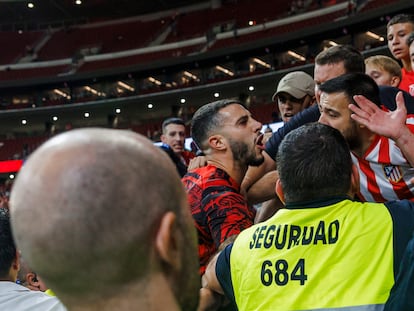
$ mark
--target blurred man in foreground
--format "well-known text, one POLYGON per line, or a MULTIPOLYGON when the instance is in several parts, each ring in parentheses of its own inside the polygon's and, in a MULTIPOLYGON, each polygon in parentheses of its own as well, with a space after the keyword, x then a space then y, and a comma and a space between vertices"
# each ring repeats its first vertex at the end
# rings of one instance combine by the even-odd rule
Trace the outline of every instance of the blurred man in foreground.
POLYGON ((186 195, 175 168, 167 155, 141 135, 126 131, 103 129, 79 129, 56 136, 37 149, 30 157, 16 179, 11 196, 12 224, 17 243, 29 265, 42 276, 44 280, 71 311, 90 310, 194 310, 197 306, 200 283, 197 271, 198 266, 195 230, 188 208, 186 195), (32 223, 42 224, 34 229, 32 223))

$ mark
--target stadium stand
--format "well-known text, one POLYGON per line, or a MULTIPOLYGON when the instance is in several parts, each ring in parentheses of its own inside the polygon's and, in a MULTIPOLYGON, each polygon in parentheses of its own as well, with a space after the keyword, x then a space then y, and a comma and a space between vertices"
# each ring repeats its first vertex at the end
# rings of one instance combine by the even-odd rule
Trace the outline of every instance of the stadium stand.
POLYGON ((0 160, 22 159, 30 153, 35 149, 42 143, 49 138, 46 136, 40 136, 36 137, 29 137, 10 139, 4 139, 0 141, 0 160))
POLYGON ((44 35, 44 31, 32 31, 28 32, 18 31, 0 31, 0 46, 2 47, 2 51, 0 54, 0 65, 5 64, 9 64, 18 62, 20 58, 24 57, 29 53, 33 52, 33 49, 36 44, 44 35))
MULTIPOLYGON (((10 97, 2 96, 3 109, 28 108, 31 104, 12 104, 13 93, 8 88, 10 84, 17 90, 21 83, 25 86, 24 96, 30 97, 32 103, 40 100, 32 96, 44 97, 43 106, 61 108, 66 108, 69 101, 47 96, 55 87, 70 89, 72 98, 70 103, 93 101, 94 106, 99 97, 76 94, 77 90, 89 85, 101 83, 102 89, 110 89, 110 84, 126 79, 126 75, 137 76, 134 87, 142 87, 142 83, 148 76, 139 76, 142 67, 148 72, 153 68, 170 77, 185 69, 179 67, 183 56, 194 56, 194 68, 201 71, 200 87, 208 84, 213 87, 237 78, 248 78, 290 67, 311 63, 312 59, 301 60, 290 58, 284 60, 276 59, 280 53, 286 53, 283 40, 292 41, 292 35, 300 39, 300 34, 313 30, 317 49, 324 38, 318 33, 326 26, 335 27, 336 20, 341 25, 347 25, 347 20, 353 20, 347 14, 347 1, 305 1, 307 10, 291 14, 289 1, 241 0, 237 1, 223 1, 221 8, 192 10, 182 14, 172 11, 168 15, 156 16, 149 18, 136 17, 114 21, 109 21, 42 31, 0 32, 0 44, 13 46, 0 57, 0 88, 6 89, 10 97), (259 44, 268 67, 250 70, 247 59, 257 57, 257 49, 253 52, 252 47, 261 42, 282 38, 276 47, 259 44), (218 73, 210 74, 216 66, 229 62, 229 69, 234 71, 234 76, 218 73), (37 79, 45 80, 45 86, 33 92, 37 79), (26 56, 33 57, 36 61, 25 63, 20 61, 26 56), (237 63, 243 63, 243 70, 237 70, 237 63), (174 66, 173 72, 169 72, 169 66, 174 66), (323 3, 321 8, 317 2, 323 3), (56 59, 63 63, 55 63, 56 59), (51 86, 47 90, 48 82, 51 86)), ((406 1, 386 0, 363 1, 359 8, 360 13, 369 13, 371 20, 382 18, 384 25, 388 16, 383 12, 377 16, 370 13, 385 7, 389 8, 406 1)), ((168 89, 163 86, 150 86, 125 94, 138 95, 147 95, 153 92, 163 92, 174 91, 170 97, 179 100, 178 93, 198 85, 194 80, 193 83, 182 84, 168 89)), ((268 123, 274 110, 273 105, 253 98, 251 107, 262 122, 268 123)), ((158 119, 153 118, 137 125, 131 124, 131 128, 145 135, 151 135, 158 130, 158 119)), ((305 44, 298 39, 296 45, 300 47, 305 44)), ((385 46, 384 41, 377 44, 385 46)), ((108 98, 102 97, 102 103, 108 98)))
POLYGON ((392 4, 398 2, 395 0, 382 0, 380 1, 368 1, 362 5, 360 10, 358 11, 361 13, 369 11, 375 9, 377 9, 386 5, 392 4))
POLYGON ((67 73, 100 71, 109 68, 120 68, 158 60, 162 60, 195 54, 206 50, 213 51, 252 42, 258 39, 297 32, 310 27, 316 27, 328 21, 332 23, 337 19, 344 16, 346 11, 346 3, 342 1, 334 10, 328 8, 318 13, 312 12, 272 22, 271 18, 277 18, 274 12, 275 8, 281 8, 280 12, 288 10, 286 6, 278 6, 263 0, 257 2, 243 2, 238 6, 225 6, 219 9, 195 11, 176 18, 179 35, 173 39, 175 43, 168 44, 174 31, 169 30, 170 34, 162 45, 149 46, 149 42, 172 26, 162 18, 144 22, 140 20, 134 21, 103 23, 63 29, 54 32, 38 52, 37 59, 43 63, 48 60, 64 59, 74 61, 73 67, 56 66, 50 63, 50 67, 46 64, 37 71, 23 67, 15 68, 5 68, 4 72, 0 72, 0 80, 29 79, 35 77, 38 71, 38 77, 51 76, 67 73), (208 42, 207 32, 215 25, 222 23, 229 22, 229 16, 234 16, 234 25, 246 25, 235 32, 231 30, 218 33, 213 42, 208 42), (260 25, 246 26, 249 20, 266 22, 260 25), (254 6, 261 8, 256 10, 253 19, 250 13, 254 6), (202 36, 192 40, 185 40, 196 35, 202 36))
POLYGON ((148 21, 144 22, 140 20, 134 21, 127 21, 104 23, 61 29, 53 33, 48 41, 40 50, 38 54, 38 60, 40 61, 74 57, 78 54, 91 55, 101 53, 108 53, 133 49, 148 45, 157 35, 161 33, 166 26, 159 20, 148 21), (65 42, 64 46, 61 42, 65 42))
MULTIPOLYGON (((178 58, 184 56, 191 54, 198 53, 205 44, 196 44, 180 48, 162 50, 158 51, 156 50, 153 52, 140 53, 140 51, 136 51, 140 54, 123 57, 110 58, 99 60, 99 59, 94 61, 94 57, 85 57, 84 63, 80 67, 77 72, 85 72, 96 71, 114 67, 119 68, 131 66, 136 64, 140 64, 162 59, 178 58)), ((145 52, 146 48, 141 50, 145 52)))
POLYGON ((289 7, 289 2, 282 0, 272 1, 259 0, 255 1, 242 1, 236 5, 224 5, 220 8, 200 11, 187 14, 177 15, 175 22, 175 28, 165 40, 168 42, 178 41, 204 35, 208 32, 218 33, 239 28, 249 27, 249 22, 256 24, 260 24, 270 20, 274 20, 287 15, 289 7))
POLYGON ((72 67, 69 65, 57 65, 59 66, 43 67, 32 68, 22 69, 13 69, 7 68, 4 70, 0 70, 0 81, 8 81, 28 79, 36 79, 44 77, 49 77, 58 76, 58 75, 68 71, 72 67))

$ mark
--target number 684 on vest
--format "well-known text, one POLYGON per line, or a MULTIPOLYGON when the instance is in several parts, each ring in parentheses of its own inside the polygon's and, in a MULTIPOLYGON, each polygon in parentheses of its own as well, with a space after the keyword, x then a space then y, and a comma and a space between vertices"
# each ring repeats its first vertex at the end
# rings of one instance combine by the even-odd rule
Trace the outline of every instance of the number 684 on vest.
POLYGON ((287 261, 283 259, 280 259, 274 262, 267 260, 264 261, 261 268, 261 280, 262 284, 266 286, 270 286, 274 282, 276 285, 281 286, 287 285, 291 281, 295 281, 299 282, 302 287, 305 283, 308 277, 305 271, 305 259, 301 258, 295 265, 289 265, 287 261))

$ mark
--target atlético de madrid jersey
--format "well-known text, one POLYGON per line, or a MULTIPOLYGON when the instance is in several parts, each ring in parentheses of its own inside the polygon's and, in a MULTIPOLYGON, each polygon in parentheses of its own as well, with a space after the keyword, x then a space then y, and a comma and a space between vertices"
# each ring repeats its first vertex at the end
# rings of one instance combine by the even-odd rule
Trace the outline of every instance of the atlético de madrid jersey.
MULTIPOLYGON (((414 184, 410 181, 414 176, 414 170, 403 155, 401 151, 397 146, 394 141, 385 137, 377 135, 375 139, 362 158, 357 157, 354 153, 351 153, 353 162, 358 168, 360 177, 360 193, 358 194, 361 200, 372 202, 383 202, 400 199, 406 199, 414 201, 414 184)), ((414 115, 408 115, 406 124, 414 134, 414 115)))

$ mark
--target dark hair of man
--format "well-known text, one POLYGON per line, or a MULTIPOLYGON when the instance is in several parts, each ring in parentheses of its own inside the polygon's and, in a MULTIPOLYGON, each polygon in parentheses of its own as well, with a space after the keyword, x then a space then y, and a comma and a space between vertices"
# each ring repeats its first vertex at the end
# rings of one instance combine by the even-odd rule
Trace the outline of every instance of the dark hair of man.
POLYGON ((407 42, 406 42, 408 46, 409 47, 410 47, 414 40, 414 32, 412 32, 412 34, 411 32, 407 38, 407 42))
POLYGON ((387 24, 387 28, 390 26, 397 24, 404 23, 410 23, 414 25, 414 15, 408 14, 397 14, 391 18, 387 24))
POLYGON ((305 202, 312 201, 346 195, 350 189, 351 181, 352 161, 348 146, 342 134, 337 130, 329 126, 318 123, 307 124, 291 132, 285 137, 280 145, 276 159, 278 164, 279 177, 281 181, 286 203, 305 202))
POLYGON ((10 219, 8 209, 4 208, 0 208, 0 277, 5 278, 8 274, 12 263, 15 258, 16 254, 16 247, 13 238, 10 225, 10 219))
POLYGON ((345 74, 329 80, 324 83, 320 86, 320 91, 330 94, 335 93, 344 93, 353 104, 357 105, 353 98, 354 95, 362 95, 374 103, 379 106, 381 105, 379 94, 379 87, 372 78, 365 74, 359 73, 353 73, 349 74, 345 74))
POLYGON ((321 52, 317 55, 315 59, 315 63, 319 65, 335 64, 343 62, 346 73, 361 73, 365 72, 365 65, 364 58, 360 52, 355 48, 349 45, 336 45, 338 46, 333 46, 321 52))
POLYGON ((169 118, 163 121, 162 126, 162 133, 165 134, 166 132, 166 127, 171 124, 176 124, 185 126, 185 122, 180 118, 172 117, 174 118, 169 118))
POLYGON ((197 145, 202 151, 207 147, 205 144, 208 138, 212 133, 212 131, 221 125, 222 118, 218 112, 223 108, 232 104, 238 104, 243 106, 239 101, 231 99, 225 99, 223 100, 215 101, 202 106, 197 110, 193 116, 191 124, 191 134, 194 141, 197 145))

